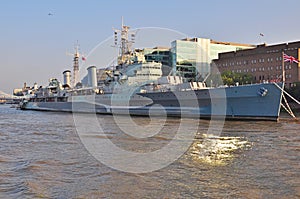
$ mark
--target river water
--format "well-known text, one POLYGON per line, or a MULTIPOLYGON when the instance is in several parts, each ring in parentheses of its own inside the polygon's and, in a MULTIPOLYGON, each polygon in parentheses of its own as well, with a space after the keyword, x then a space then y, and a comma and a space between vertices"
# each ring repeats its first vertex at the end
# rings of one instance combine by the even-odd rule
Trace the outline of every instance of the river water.
MULTIPOLYGON (((217 136, 211 136, 206 133, 210 121, 201 120, 190 147, 183 155, 169 165, 153 172, 139 173, 130 173, 113 169, 94 158, 86 149, 76 131, 72 114, 66 113, 23 111, 11 108, 7 105, 0 105, 0 198, 300 198, 300 123, 285 117, 278 122, 226 121, 221 134, 217 136)), ((106 115, 99 115, 99 121, 105 125, 104 131, 109 132, 110 139, 117 143, 127 143, 118 147, 128 148, 138 146, 139 150, 143 150, 143 143, 139 140, 124 136, 115 128, 112 116, 106 115)), ((164 145, 174 136, 171 131, 166 130, 165 134, 156 139, 151 140, 155 150, 164 145)), ((178 124, 178 119, 172 118, 168 121, 169 126, 178 124)), ((139 123, 145 122, 145 117, 135 117, 134 122, 139 123)), ((100 135, 97 139, 104 139, 100 135)))

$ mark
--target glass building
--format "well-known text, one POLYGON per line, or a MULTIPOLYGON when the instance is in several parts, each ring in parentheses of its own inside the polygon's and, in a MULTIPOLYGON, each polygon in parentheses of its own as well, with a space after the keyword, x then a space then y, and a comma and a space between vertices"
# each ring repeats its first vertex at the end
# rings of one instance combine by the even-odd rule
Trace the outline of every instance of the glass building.
POLYGON ((171 66, 170 51, 171 50, 167 47, 157 47, 153 48, 144 48, 143 51, 144 56, 146 61, 149 62, 153 62, 151 61, 162 63, 164 65, 171 66))
POLYGON ((228 42, 219 42, 204 38, 188 38, 180 40, 176 40, 171 43, 171 61, 173 73, 180 76, 184 77, 186 81, 194 81, 205 78, 210 72, 212 60, 218 58, 218 53, 234 51, 245 49, 254 48, 254 45, 241 44, 228 42))

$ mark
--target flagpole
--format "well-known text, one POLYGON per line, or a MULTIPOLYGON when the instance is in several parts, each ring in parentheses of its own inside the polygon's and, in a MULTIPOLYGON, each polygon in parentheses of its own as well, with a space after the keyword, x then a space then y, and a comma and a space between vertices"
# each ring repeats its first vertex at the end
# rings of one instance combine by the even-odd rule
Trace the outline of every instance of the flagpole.
POLYGON ((284 84, 285 82, 285 74, 284 61, 284 52, 282 49, 282 80, 284 84))

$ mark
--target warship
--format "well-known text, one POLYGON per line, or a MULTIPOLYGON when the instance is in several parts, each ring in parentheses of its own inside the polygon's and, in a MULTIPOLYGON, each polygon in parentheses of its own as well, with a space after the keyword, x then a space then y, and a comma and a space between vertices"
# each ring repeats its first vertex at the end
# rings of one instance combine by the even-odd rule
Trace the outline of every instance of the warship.
POLYGON ((184 77, 173 74, 163 75, 162 68, 162 63, 145 61, 136 59, 138 53, 132 51, 128 37, 129 31, 129 27, 122 24, 121 30, 115 30, 115 38, 119 32, 121 36, 120 45, 120 53, 116 64, 112 67, 108 67, 105 71, 106 78, 102 81, 97 81, 97 70, 96 66, 91 66, 87 68, 88 85, 85 86, 78 82, 79 61, 80 55, 77 47, 75 50, 73 64, 73 78, 71 83, 71 71, 67 70, 63 72, 63 85, 55 78, 50 79, 48 86, 34 89, 29 96, 22 101, 20 105, 21 109, 26 110, 48 111, 71 112, 93 113, 102 114, 114 114, 144 116, 160 116, 164 115, 176 117, 191 117, 212 119, 219 118, 245 120, 269 120, 278 121, 283 93, 284 82, 269 82, 254 84, 229 86, 207 87, 205 81, 193 81, 189 82, 185 81, 184 77))

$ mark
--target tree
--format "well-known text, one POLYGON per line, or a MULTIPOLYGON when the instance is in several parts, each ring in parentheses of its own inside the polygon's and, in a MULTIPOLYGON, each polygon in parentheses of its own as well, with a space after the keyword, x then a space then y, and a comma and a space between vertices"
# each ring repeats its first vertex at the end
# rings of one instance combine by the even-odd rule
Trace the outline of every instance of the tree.
POLYGON ((236 83, 237 81, 240 84, 248 84, 252 82, 253 80, 253 76, 251 74, 245 73, 235 73, 231 71, 224 71, 221 75, 222 79, 224 84, 228 85, 232 85, 236 83))
MULTIPOLYGON (((209 74, 209 76, 205 79, 205 81, 207 85, 207 86, 212 87, 216 87, 220 85, 223 85, 223 82, 220 74, 218 73, 214 74, 209 74)), ((203 81, 204 79, 200 74, 200 78, 197 78, 201 81, 203 81)))

